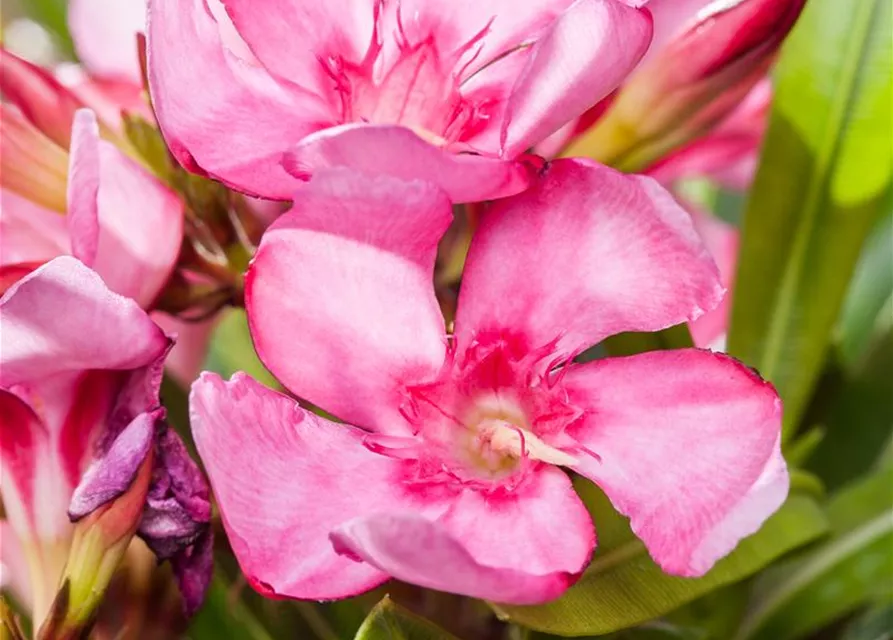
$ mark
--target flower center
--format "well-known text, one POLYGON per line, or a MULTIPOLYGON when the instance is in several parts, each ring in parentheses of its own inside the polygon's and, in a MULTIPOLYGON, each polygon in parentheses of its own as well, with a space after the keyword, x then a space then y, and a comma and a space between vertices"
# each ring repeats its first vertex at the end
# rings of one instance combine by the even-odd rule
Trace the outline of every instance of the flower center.
POLYGON ((571 466, 577 462, 576 458, 549 445, 532 432, 518 425, 517 421, 504 419, 500 416, 484 418, 469 429, 469 438, 465 444, 468 448, 468 459, 476 468, 492 475, 506 475, 515 471, 525 459, 536 460, 556 465, 571 466))

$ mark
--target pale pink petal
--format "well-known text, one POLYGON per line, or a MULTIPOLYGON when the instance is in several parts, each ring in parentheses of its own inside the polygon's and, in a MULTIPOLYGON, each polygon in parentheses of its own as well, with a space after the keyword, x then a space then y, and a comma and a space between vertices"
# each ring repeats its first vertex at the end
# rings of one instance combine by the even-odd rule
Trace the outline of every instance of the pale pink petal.
POLYGON ((530 477, 526 483, 510 492, 487 494, 468 489, 437 522, 412 513, 377 513, 357 518, 339 527, 332 536, 337 546, 401 580, 426 587, 504 603, 533 604, 553 599, 565 591, 585 568, 595 543, 593 527, 588 513, 575 493, 567 476, 556 467, 544 467, 530 477))
POLYGON ((71 0, 68 5, 68 24, 78 57, 94 76, 110 79, 123 80, 139 85, 141 80, 137 41, 137 33, 145 33, 146 15, 146 0, 71 0))
POLYGON ((69 211, 68 215, 72 241, 72 253, 102 276, 106 283, 113 291, 132 298, 145 307, 149 306, 166 283, 174 267, 180 251, 183 231, 183 205, 179 197, 143 168, 109 143, 100 140, 95 116, 90 111, 82 110, 77 113, 72 139, 71 164, 68 188, 69 211))
POLYGON ((692 350, 656 351, 625 358, 611 358, 573 366, 564 379, 571 403, 585 409, 584 417, 566 432, 588 450, 574 469, 599 485, 620 512, 629 516, 634 533, 642 539, 655 561, 669 573, 685 576, 701 576, 743 538, 752 534, 783 503, 788 491, 788 474, 780 453, 781 403, 773 387, 739 362, 721 354, 692 350))
POLYGON ((149 105, 147 96, 142 85, 125 81, 95 78, 87 74, 83 67, 74 63, 59 65, 55 70, 56 77, 85 107, 94 111, 101 123, 117 136, 123 134, 123 113, 136 114, 150 122, 154 122, 154 114, 149 105))
POLYGON ((0 474, 3 504, 6 516, 19 537, 24 540, 30 540, 36 537, 49 541, 66 535, 70 527, 67 515, 68 501, 74 485, 70 483, 56 457, 50 434, 33 410, 23 400, 7 390, 0 389, 0 474))
POLYGON ((266 0, 261 11, 253 0, 221 0, 239 34, 266 68, 279 76, 311 90, 318 90, 326 80, 331 81, 323 72, 323 62, 333 57, 339 57, 348 63, 360 63, 372 44, 376 2, 368 0, 266 0))
POLYGON ((397 125, 348 124, 323 130, 307 137, 286 155, 285 168, 295 177, 306 180, 319 170, 332 167, 345 167, 361 172, 384 175, 405 180, 425 180, 437 185, 446 192, 452 202, 459 203, 492 199, 515 194, 525 189, 535 175, 535 167, 524 161, 508 161, 471 154, 456 154, 443 150, 424 140, 410 129, 397 125))
POLYGON ((717 305, 723 292, 715 265, 692 227, 690 216, 653 179, 629 176, 586 160, 557 160, 550 165, 539 182, 523 194, 494 203, 485 211, 469 252, 457 310, 456 333, 461 348, 469 345, 479 331, 515 332, 526 338, 528 349, 543 346, 557 339, 556 352, 566 356, 593 345, 608 336, 625 331, 653 331, 695 318, 717 305))
POLYGON ((190 400, 191 425, 198 450, 207 470, 228 536, 239 563, 251 583, 265 594, 307 599, 334 599, 358 594, 384 582, 389 576, 372 566, 337 555, 328 536, 331 530, 350 519, 373 512, 443 510, 442 499, 423 486, 409 484, 403 462, 373 453, 362 444, 366 433, 350 426, 333 423, 302 409, 292 399, 267 389, 244 374, 237 374, 227 383, 214 374, 205 373, 193 384, 190 400))
POLYGON ((293 210, 281 217, 265 234, 246 278, 246 303, 254 344, 262 361, 289 390, 353 424, 390 431, 407 428, 400 411, 403 385, 432 377, 443 363, 446 342, 442 316, 431 285, 437 243, 452 218, 449 202, 433 185, 420 182, 407 183, 384 177, 373 178, 345 170, 322 173, 295 195, 293 210))
POLYGON ((205 361, 213 331, 219 318, 215 317, 201 322, 188 322, 161 312, 156 312, 151 315, 154 322, 160 326, 167 334, 175 339, 175 343, 165 361, 165 368, 182 386, 188 386, 198 375, 205 361))
POLYGON ((33 202, 10 191, 0 189, 0 266, 29 262, 43 262, 67 252, 69 247, 69 240, 65 215, 46 209, 33 202))
POLYGON ((632 8, 617 0, 579 0, 568 8, 543 37, 534 44, 526 67, 513 89, 503 127, 503 153, 505 157, 512 157, 537 144, 571 120, 581 115, 616 88, 632 70, 646 50, 653 33, 649 13, 632 8))
POLYGON ((30 611, 33 606, 33 601, 29 567, 23 549, 17 536, 9 522, 5 520, 0 520, 0 590, 12 595, 13 600, 25 611, 30 611))
POLYGON ((727 292, 719 306, 703 315, 689 325, 695 346, 720 350, 724 350, 730 317, 732 297, 731 291, 736 271, 739 242, 739 234, 736 228, 714 216, 693 206, 688 206, 695 227, 718 266, 722 283, 727 292))
POLYGON ((0 334, 0 386, 5 388, 18 383, 41 379, 57 373, 96 369, 131 370, 159 359, 170 343, 163 333, 136 303, 109 290, 97 274, 72 257, 65 256, 54 259, 22 279, 7 291, 0 302, 0 319, 3 329, 0 334))
POLYGON ((150 0, 148 34, 149 80, 159 124, 173 153, 184 167, 199 173, 205 172, 241 190, 267 198, 290 199, 297 182, 280 167, 281 154, 309 133, 332 123, 328 108, 318 98, 291 85, 279 84, 263 69, 235 56, 221 41, 220 30, 203 0, 150 0))
POLYGON ((80 102, 47 71, 20 58, 0 47, 0 86, 4 99, 18 108, 23 116, 52 141, 63 148, 67 147, 71 129, 71 122, 75 111, 82 106, 80 102))

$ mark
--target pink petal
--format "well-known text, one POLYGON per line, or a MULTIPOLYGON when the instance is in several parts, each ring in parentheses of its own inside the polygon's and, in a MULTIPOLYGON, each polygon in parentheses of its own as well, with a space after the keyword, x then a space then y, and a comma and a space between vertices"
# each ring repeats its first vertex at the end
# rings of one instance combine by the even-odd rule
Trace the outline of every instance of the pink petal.
POLYGON ((684 576, 699 576, 751 534, 783 503, 788 491, 788 475, 780 451, 781 403, 773 387, 739 362, 722 354, 692 350, 650 352, 627 358, 610 358, 572 367, 564 381, 572 403, 585 409, 584 419, 569 428, 567 433, 593 453, 574 469, 599 484, 619 511, 630 517, 632 530, 642 539, 655 561, 667 572, 684 576))
POLYGON ((190 400, 191 425, 197 448, 206 467, 231 545, 250 583, 266 594, 308 599, 331 599, 355 595, 383 583, 389 577, 372 566, 337 555, 329 539, 329 532, 346 520, 375 511, 441 509, 435 499, 405 483, 403 462, 372 453, 363 444, 364 432, 353 427, 332 423, 300 408, 294 401, 262 386, 244 374, 237 374, 227 383, 214 374, 205 373, 193 384, 190 400))
POLYGON ((68 251, 69 241, 65 215, 46 209, 25 198, 6 190, 0 190, 0 265, 4 266, 19 263, 47 261, 68 251))
POLYGON ((649 167, 647 173, 662 183, 668 185, 681 178, 707 177, 727 188, 742 191, 750 188, 757 166, 760 149, 768 118, 768 111, 772 101, 771 83, 768 78, 756 84, 741 104, 709 134, 694 141, 649 167))
POLYGON ((0 90, 7 101, 17 107, 23 116, 52 141, 63 148, 68 146, 71 128, 71 123, 74 113, 81 105, 78 99, 65 88, 47 71, 20 58, 0 47, 0 90))
POLYGON ((404 182, 385 177, 372 178, 346 170, 334 170, 319 175, 295 195, 293 209, 267 230, 246 277, 246 304, 254 344, 262 361, 290 391, 353 424, 390 431, 406 428, 400 409, 403 385, 431 378, 444 362, 445 332, 432 281, 437 242, 451 221, 451 208, 445 196, 430 183, 404 182))
POLYGON ((440 186, 454 203, 488 200, 515 194, 525 189, 535 175, 535 168, 524 161, 515 162, 471 154, 456 154, 441 149, 429 143, 407 128, 397 125, 348 124, 323 130, 304 139, 285 156, 285 169, 299 179, 306 180, 319 170, 332 167, 347 167, 361 172, 384 175, 405 180, 424 180, 440 186))
POLYGON ((724 350, 730 317, 732 297, 731 292, 736 270, 739 244, 739 233, 735 227, 706 212, 690 206, 689 210, 695 227, 718 266, 723 286, 727 289, 727 293, 718 307, 706 313, 689 325, 695 346, 719 350, 724 350))
POLYGON ((368 0, 328 0, 324 2, 313 0, 265 0, 262 10, 251 0, 221 0, 236 29, 265 67, 273 73, 311 90, 325 90, 321 83, 332 80, 324 75, 322 61, 338 56, 348 63, 360 63, 372 43, 376 3, 368 0))
POLYGON ((483 215, 469 253, 457 310, 456 333, 460 347, 469 345, 477 333, 489 330, 520 333, 532 349, 558 340, 556 351, 567 356, 622 331, 653 331, 698 317, 718 304, 723 292, 715 266, 692 226, 690 216, 650 178, 626 175, 586 160, 557 160, 550 165, 540 182, 522 194, 495 203, 483 215))
POLYGON ((215 317, 201 322, 188 322, 161 312, 155 312, 150 315, 154 322, 162 328, 167 335, 172 336, 176 341, 165 361, 166 370, 182 385, 186 388, 197 377, 205 361, 213 331, 219 318, 215 317))
POLYGON ((154 113, 150 107, 142 84, 137 84, 126 81, 110 79, 100 79, 89 76, 81 66, 74 64, 62 64, 55 69, 56 77, 83 105, 96 113, 101 124, 107 127, 106 139, 123 135, 123 126, 122 113, 136 114, 150 122, 154 122, 154 113))
POLYGON ((53 541, 67 534, 70 528, 67 516, 67 505, 73 486, 68 483, 63 471, 56 461, 49 433, 33 410, 21 399, 7 390, 0 390, 0 476, 2 480, 2 495, 5 513, 18 536, 24 540, 31 540, 35 537, 48 541, 53 541))
POLYGON ((18 537, 7 520, 0 520, 0 590, 12 595, 14 601, 20 605, 23 610, 30 611, 33 607, 33 600, 29 568, 24 551, 18 537))
POLYGON ((218 26, 203 0, 150 0, 148 33, 149 79, 158 122, 172 151, 184 168, 201 173, 205 172, 241 190, 272 199, 289 199, 297 182, 279 166, 282 153, 309 133, 332 123, 326 106, 318 98, 291 85, 279 84, 265 70, 237 57, 224 46, 218 26))
POLYGON ((97 274, 72 257, 65 256, 54 259, 22 279, 7 291, 0 302, 0 319, 3 329, 0 335, 0 386, 7 389, 12 385, 48 377, 57 373, 99 369, 122 370, 144 366, 158 359, 168 348, 169 340, 135 302, 110 291, 97 274))
POLYGON ((145 32, 147 0, 71 0, 68 5, 68 24, 78 57, 94 76, 110 79, 122 80, 137 84, 142 84, 138 54, 137 34, 145 32))
POLYGON ((666 47, 673 38, 695 24, 699 14, 711 4, 715 4, 717 0, 645 0, 635 0, 638 5, 644 5, 652 15, 654 26, 654 34, 645 59, 649 59, 666 47))
POLYGON ((337 546, 401 580, 430 588, 511 604, 535 604, 556 598, 571 585, 586 566, 595 543, 594 531, 588 513, 574 492, 568 477, 556 467, 544 467, 514 492, 487 494, 467 489, 443 517, 435 522, 413 513, 375 513, 357 518, 337 528, 332 537, 337 546))
POLYGON ((540 142, 613 91, 633 69, 648 47, 653 32, 649 13, 632 8, 617 0, 578 0, 567 9, 546 34, 534 45, 527 66, 514 87, 503 129, 503 153, 505 157, 513 157, 540 142))
POLYGON ((387 3, 382 11, 380 32, 384 34, 401 33, 403 38, 385 38, 383 56, 388 60, 399 55, 399 46, 403 39, 413 42, 422 42, 433 35, 438 50, 445 59, 459 51, 464 54, 456 67, 466 67, 466 74, 473 74, 507 52, 540 36, 568 6, 572 4, 574 0, 489 0, 482 2, 475 0, 452 0, 448 2, 432 2, 428 0, 402 0, 398 3, 387 3), (475 46, 469 47, 469 42, 475 42, 475 46), (483 37, 476 39, 485 30, 483 37))
POLYGON ((68 190, 69 210, 68 216, 72 242, 72 253, 102 276, 106 283, 113 291, 132 298, 145 307, 150 305, 168 280, 179 255, 183 231, 183 202, 156 178, 109 143, 100 140, 95 116, 89 110, 78 111, 73 130, 68 190))

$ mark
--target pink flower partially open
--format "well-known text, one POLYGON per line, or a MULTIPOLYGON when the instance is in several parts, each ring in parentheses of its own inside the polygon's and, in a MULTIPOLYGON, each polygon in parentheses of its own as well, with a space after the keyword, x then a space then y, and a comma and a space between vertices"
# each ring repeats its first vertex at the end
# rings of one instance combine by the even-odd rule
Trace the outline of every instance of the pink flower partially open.
POLYGON ((651 16, 618 0, 448 0, 293 0, 222 0, 151 0, 149 12, 149 78, 159 122, 171 149, 185 167, 217 178, 245 192, 272 198, 289 199, 297 181, 329 166, 344 166, 406 179, 423 178, 441 186, 454 202, 475 201, 510 195, 524 189, 536 172, 521 156, 529 148, 615 89, 642 56, 651 38, 651 16))
POLYGON ((251 583, 265 594, 323 600, 354 595, 393 577, 432 588, 508 603, 535 603, 558 597, 584 570, 597 540, 589 516, 561 466, 598 482, 665 571, 684 576, 701 575, 774 512, 787 496, 788 476, 779 448, 780 402, 773 388, 747 367, 726 356, 692 349, 575 364, 572 358, 582 350, 616 332, 655 330, 691 319, 716 305, 722 293, 716 270, 682 209, 652 179, 625 175, 587 161, 558 160, 526 193, 493 203, 483 214, 470 250, 452 339, 447 336, 432 285, 436 244, 452 215, 448 198, 433 185, 334 171, 320 173, 295 196, 294 208, 268 230, 247 277, 247 307, 258 355, 289 390, 345 419, 349 426, 326 421, 239 373, 228 382, 208 373, 194 383, 190 402, 195 441, 207 469, 233 549, 251 583))
POLYGON ((43 618, 59 585, 59 575, 66 562, 73 528, 68 519, 80 520, 110 504, 126 492, 142 463, 151 464, 151 481, 147 497, 144 490, 140 503, 122 511, 137 520, 122 522, 107 517, 100 524, 111 537, 136 530, 159 557, 173 562, 189 606, 194 608, 201 599, 210 577, 210 556, 192 553, 210 535, 207 487, 176 434, 167 427, 159 398, 162 367, 172 342, 134 301, 112 292, 96 273, 70 255, 53 259, 15 283, 0 299, 0 460, 4 509, 29 565, 36 625, 43 618))

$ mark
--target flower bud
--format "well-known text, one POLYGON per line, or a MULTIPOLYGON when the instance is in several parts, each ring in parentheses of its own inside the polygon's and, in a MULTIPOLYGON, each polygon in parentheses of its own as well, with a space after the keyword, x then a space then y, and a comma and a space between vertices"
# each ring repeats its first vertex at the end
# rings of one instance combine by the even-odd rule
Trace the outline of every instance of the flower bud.
POLYGON ((603 117, 586 133, 571 144, 566 155, 586 155, 625 171, 641 171, 664 155, 707 131, 732 111, 768 70, 781 43, 795 23, 806 0, 716 0, 699 13, 695 22, 683 30, 665 47, 645 62, 621 89, 603 117))
POLYGON ((148 493, 153 470, 155 421, 159 418, 159 411, 140 415, 127 426, 112 443, 104 455, 96 459, 86 471, 72 498, 69 515, 76 523, 74 537, 62 578, 62 585, 49 616, 39 633, 39 638, 77 638, 88 632, 94 621, 100 604, 113 575, 139 526, 148 493))

